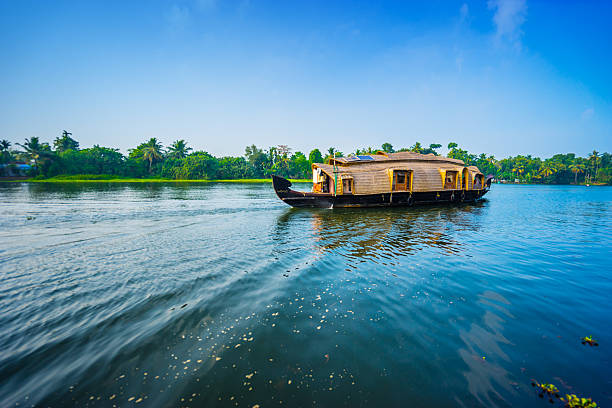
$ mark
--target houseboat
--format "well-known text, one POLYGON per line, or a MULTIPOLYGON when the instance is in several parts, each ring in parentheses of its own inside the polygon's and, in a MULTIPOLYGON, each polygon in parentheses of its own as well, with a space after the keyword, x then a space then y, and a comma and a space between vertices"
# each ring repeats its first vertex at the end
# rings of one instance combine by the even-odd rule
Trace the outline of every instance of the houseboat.
POLYGON ((387 153, 379 151, 374 154, 366 155, 351 155, 347 157, 331 158, 328 164, 312 163, 313 183, 312 192, 303 192, 292 190, 290 180, 273 175, 273 186, 278 197, 287 204, 296 207, 320 207, 324 208, 345 207, 394 206, 409 206, 427 203, 448 203, 473 202, 483 197, 490 189, 492 176, 486 177, 476 166, 466 166, 463 161, 431 154, 424 155, 412 152, 387 153))

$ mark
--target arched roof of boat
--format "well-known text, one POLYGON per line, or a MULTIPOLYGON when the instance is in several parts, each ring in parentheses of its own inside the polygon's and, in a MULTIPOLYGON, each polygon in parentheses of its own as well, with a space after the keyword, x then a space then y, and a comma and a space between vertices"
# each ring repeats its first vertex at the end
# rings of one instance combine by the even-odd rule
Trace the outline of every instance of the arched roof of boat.
POLYGON ((406 152, 388 153, 381 151, 379 151, 373 154, 361 155, 350 155, 345 157, 331 158, 329 162, 330 165, 346 166, 365 165, 372 163, 400 161, 428 161, 443 162, 458 165, 464 165, 464 161, 441 156, 437 156, 433 154, 421 154, 413 152, 406 152))

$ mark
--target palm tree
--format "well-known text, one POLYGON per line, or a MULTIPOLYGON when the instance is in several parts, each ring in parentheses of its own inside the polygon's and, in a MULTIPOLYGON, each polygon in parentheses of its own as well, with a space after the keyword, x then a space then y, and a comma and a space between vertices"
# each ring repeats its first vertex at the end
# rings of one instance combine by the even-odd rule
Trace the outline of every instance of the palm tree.
POLYGON ((54 147, 57 152, 64 152, 68 150, 79 150, 79 142, 69 136, 73 134, 63 129, 62 136, 55 139, 53 143, 54 147))
POLYGON ((182 139, 174 142, 168 149, 168 157, 170 157, 178 159, 182 159, 186 157, 190 153, 188 152, 194 149, 187 147, 186 141, 182 139))
POLYGON ((28 140, 26 137, 24 144, 17 144, 25 150, 25 154, 27 158, 34 161, 36 169, 38 166, 38 161, 44 149, 44 144, 41 144, 38 137, 32 137, 28 140))
POLYGON ((157 142, 156 138, 151 138, 141 149, 143 159, 149 162, 149 173, 153 172, 152 171, 152 166, 153 162, 159 161, 163 159, 162 152, 162 145, 157 142))
POLYGON ((11 154, 8 150, 11 144, 8 140, 1 140, 0 143, 0 163, 8 163, 11 159, 11 154))
POLYGON ((597 179, 597 175, 599 160, 599 153, 595 150, 593 150, 593 151, 588 158, 589 162, 593 161, 595 171, 594 172, 594 176, 595 180, 597 179))
POLYGON ((569 169, 574 173, 575 177, 575 184, 577 184, 577 177, 579 173, 584 173, 585 169, 585 168, 584 164, 580 163, 574 163, 569 166, 569 169))
POLYGON ((546 161, 545 161, 540 169, 539 174, 544 177, 547 177, 557 172, 557 169, 553 163, 546 161))
POLYGON ((517 173, 519 176, 523 174, 525 170, 525 168, 523 164, 516 164, 514 168, 512 170, 513 173, 517 173))
POLYGON ((422 153, 423 151, 423 147, 422 147, 420 142, 415 142, 415 144, 409 148, 411 152, 422 153))

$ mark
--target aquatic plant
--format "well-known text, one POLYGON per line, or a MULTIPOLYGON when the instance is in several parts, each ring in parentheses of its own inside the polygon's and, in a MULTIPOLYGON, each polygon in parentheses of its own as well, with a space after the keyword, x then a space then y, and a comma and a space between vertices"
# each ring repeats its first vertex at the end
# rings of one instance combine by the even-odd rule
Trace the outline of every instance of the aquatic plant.
POLYGON ((597 404, 589 398, 578 397, 574 394, 569 395, 567 393, 565 398, 560 399, 565 402, 565 407, 572 408, 597 408, 597 404))
POLYGON ((588 344, 591 346, 598 346, 598 342, 590 336, 586 336, 581 339, 581 342, 583 345, 588 344))
POLYGON ((559 390, 554 384, 540 383, 537 381, 533 380, 531 384, 534 387, 538 388, 539 398, 543 398, 545 394, 549 399, 549 402, 553 403, 553 397, 559 398, 559 390))

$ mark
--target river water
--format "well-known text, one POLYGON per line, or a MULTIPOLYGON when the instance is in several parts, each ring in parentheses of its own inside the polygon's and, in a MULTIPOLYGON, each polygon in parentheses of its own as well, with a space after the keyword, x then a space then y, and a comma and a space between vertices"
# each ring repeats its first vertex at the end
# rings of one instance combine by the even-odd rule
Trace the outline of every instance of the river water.
POLYGON ((555 384, 562 392, 591 397, 602 406, 612 406, 612 187, 494 185, 486 200, 472 205, 392 209, 291 209, 275 197, 271 184, 4 184, 0 186, 0 406, 194 406, 253 407, 419 406, 434 407, 548 406, 530 384, 532 380, 555 384), (581 345, 581 336, 594 335, 600 347, 581 345))

